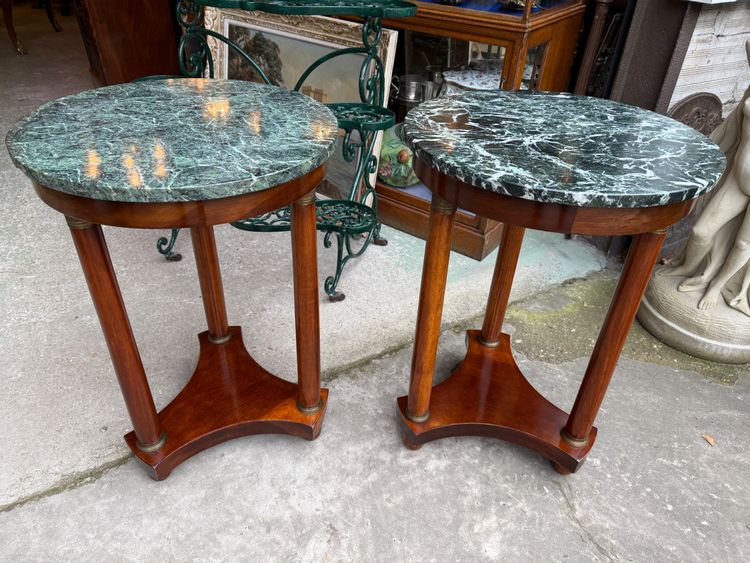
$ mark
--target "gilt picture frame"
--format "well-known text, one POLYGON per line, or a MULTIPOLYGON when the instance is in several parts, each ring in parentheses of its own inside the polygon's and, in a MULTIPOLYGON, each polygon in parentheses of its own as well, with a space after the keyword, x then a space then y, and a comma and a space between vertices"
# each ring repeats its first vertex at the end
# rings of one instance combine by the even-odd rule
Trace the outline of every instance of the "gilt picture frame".
MULTIPOLYGON (((206 7, 204 22, 205 28, 221 34, 239 44, 254 59, 265 58, 264 70, 273 84, 289 89, 294 88, 300 76, 309 65, 321 56, 342 48, 363 47, 361 24, 320 16, 279 15, 233 9, 206 7)), ((360 68, 365 58, 365 54, 347 54, 322 64, 306 79, 300 91, 323 103, 344 102, 360 102, 359 87, 360 68)), ((215 78, 232 79, 260 80, 254 70, 224 43, 209 36, 208 43, 214 63, 215 78)), ((396 31, 383 29, 377 52, 384 66, 384 94, 386 103, 390 89, 398 35, 396 31)), ((327 191, 335 192, 338 185, 341 193, 328 193, 334 197, 343 197, 343 192, 347 191, 346 178, 352 176, 353 164, 344 162, 339 150, 329 163, 328 181, 335 186, 327 191)), ((379 158, 382 132, 375 141, 373 154, 379 158)), ((371 184, 375 183, 376 173, 370 177, 371 184)))

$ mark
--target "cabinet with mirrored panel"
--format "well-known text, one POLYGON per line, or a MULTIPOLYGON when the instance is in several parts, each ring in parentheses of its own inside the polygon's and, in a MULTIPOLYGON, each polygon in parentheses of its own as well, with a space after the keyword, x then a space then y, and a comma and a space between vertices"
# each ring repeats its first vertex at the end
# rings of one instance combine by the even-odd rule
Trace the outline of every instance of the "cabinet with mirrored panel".
MULTIPOLYGON (((415 16, 385 21, 385 26, 399 31, 399 42, 390 94, 389 105, 401 122, 410 109, 427 99, 464 90, 502 89, 526 89, 561 91, 569 90, 569 78, 586 4, 581 0, 558 1, 546 0, 427 0, 416 3, 419 9, 415 16)), ((428 228, 430 193, 413 174, 409 150, 402 144, 398 125, 384 136, 377 187, 381 220, 388 225, 424 238, 428 228)), ((502 229, 500 224, 461 211, 457 215, 453 244, 455 250, 477 259, 483 258, 498 245, 502 229)))

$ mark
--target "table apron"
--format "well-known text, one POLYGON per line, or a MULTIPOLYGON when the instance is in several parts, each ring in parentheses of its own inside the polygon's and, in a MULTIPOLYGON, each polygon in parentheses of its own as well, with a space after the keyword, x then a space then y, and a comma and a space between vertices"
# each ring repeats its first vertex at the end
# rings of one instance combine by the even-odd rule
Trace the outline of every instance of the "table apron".
POLYGON ((151 202, 128 202, 97 200, 56 191, 34 182, 34 187, 38 195, 46 204, 67 216, 95 224, 132 228, 183 228, 205 225, 223 224, 270 212, 297 200, 315 190, 325 176, 325 164, 303 176, 291 181, 269 189, 223 198, 199 201, 151 202))
POLYGON ((691 211, 695 199, 656 207, 625 208, 580 207, 560 204, 539 202, 503 195, 468 184, 434 169, 415 157, 415 170, 421 181, 436 195, 460 208, 496 221, 539 230, 571 234, 598 236, 619 236, 661 231, 680 220, 691 211))

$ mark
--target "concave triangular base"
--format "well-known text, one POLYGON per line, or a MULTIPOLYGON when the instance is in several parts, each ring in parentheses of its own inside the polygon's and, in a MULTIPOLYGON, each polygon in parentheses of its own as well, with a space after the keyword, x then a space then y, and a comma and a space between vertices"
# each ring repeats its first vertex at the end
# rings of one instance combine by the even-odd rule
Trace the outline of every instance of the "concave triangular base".
POLYGON ((328 390, 321 390, 321 408, 313 413, 304 413, 297 408, 297 385, 272 375, 255 362, 244 347, 240 327, 230 327, 231 338, 223 344, 210 343, 207 331, 199 334, 200 354, 195 372, 185 387, 158 415, 161 426, 166 435, 166 442, 155 452, 145 452, 138 448, 134 432, 127 433, 125 440, 137 458, 145 464, 151 476, 158 480, 166 478, 174 467, 199 452, 224 441, 247 435, 272 433, 293 435, 312 440, 319 435, 326 406, 328 390))
POLYGON ((398 401, 405 444, 412 449, 418 449, 422 444, 436 439, 453 436, 481 436, 498 438, 530 448, 552 461, 559 472, 574 472, 581 464, 596 439, 596 428, 592 429, 586 444, 580 447, 572 446, 562 438, 561 432, 568 420, 568 414, 555 406, 534 389, 517 366, 511 352, 509 335, 502 333, 499 347, 492 348, 481 345, 478 339, 479 331, 467 331, 468 350, 465 358, 446 380, 433 388, 431 394, 429 418, 420 424, 406 417, 408 397, 400 397, 398 401))

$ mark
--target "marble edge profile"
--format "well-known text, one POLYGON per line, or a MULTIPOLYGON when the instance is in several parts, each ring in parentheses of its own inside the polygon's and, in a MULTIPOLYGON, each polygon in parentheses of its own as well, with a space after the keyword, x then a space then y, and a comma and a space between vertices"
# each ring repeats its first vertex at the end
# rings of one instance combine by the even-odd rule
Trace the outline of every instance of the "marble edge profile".
POLYGON ((502 186, 471 175, 451 164, 438 161, 425 151, 415 146, 407 137, 407 141, 414 152, 415 157, 440 173, 457 179, 467 184, 502 195, 544 203, 551 203, 581 207, 608 208, 636 208, 657 207, 691 200, 706 194, 713 190, 720 178, 726 165, 726 157, 722 159, 722 170, 715 173, 715 179, 708 181, 705 185, 687 189, 678 192, 624 194, 619 192, 583 191, 577 193, 545 187, 528 187, 508 182, 502 186))
MULTIPOLYGON (((531 91, 518 91, 518 95, 543 95, 585 98, 603 102, 607 105, 621 105, 637 109, 685 128, 715 147, 720 165, 713 175, 707 175, 703 185, 699 185, 679 191, 659 193, 644 193, 624 194, 620 192, 582 191, 577 193, 566 190, 547 187, 529 187, 513 183, 499 184, 497 179, 493 182, 468 174, 453 163, 441 161, 417 144, 419 131, 413 133, 409 132, 409 121, 412 127, 418 129, 415 113, 420 110, 420 106, 408 113, 404 121, 404 136, 407 143, 414 152, 414 156, 442 174, 453 177, 463 182, 501 195, 545 203, 553 203, 580 207, 625 208, 656 207, 688 201, 709 193, 717 184, 725 170, 727 162, 724 154, 710 138, 684 124, 659 113, 632 105, 594 97, 561 92, 531 91)), ((474 94, 488 94, 487 90, 454 93, 442 99, 458 98, 474 94)))
MULTIPOLYGON (((172 189, 167 188, 135 190, 128 186, 104 185, 97 183, 66 181, 54 176, 33 170, 16 157, 12 149, 14 138, 18 133, 36 114, 65 99, 77 96, 84 92, 94 91, 101 88, 95 88, 45 102, 17 120, 5 135, 5 147, 13 164, 35 183, 50 189, 68 194, 95 200, 122 202, 147 203, 162 203, 196 201, 225 198, 272 188, 301 177, 326 164, 335 151, 338 144, 338 137, 326 148, 321 147, 321 151, 312 159, 299 166, 278 171, 260 178, 249 178, 214 184, 203 184, 172 189), (91 196, 96 191, 96 197, 91 196)), ((336 116, 327 106, 321 104, 330 115, 332 123, 337 124, 336 116)))
POLYGON ((328 157, 320 159, 319 163, 311 162, 310 164, 293 171, 285 170, 259 179, 248 179, 229 182, 182 187, 173 189, 165 188, 138 190, 128 187, 106 186, 98 185, 92 188, 80 183, 72 182, 61 182, 56 179, 48 178, 43 174, 38 174, 22 166, 18 166, 33 182, 55 191, 94 200, 127 203, 173 203, 221 199, 271 189, 302 177, 327 163, 328 157))

